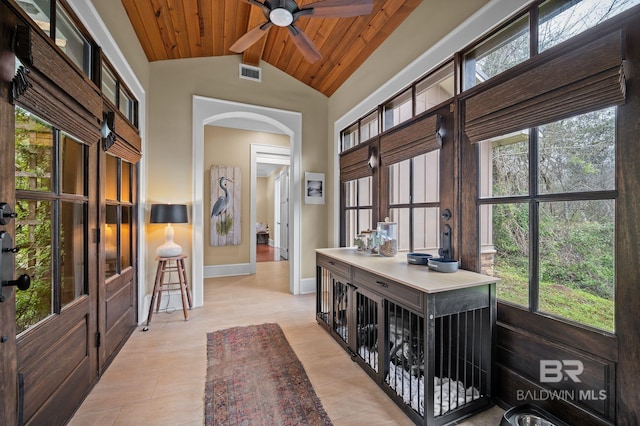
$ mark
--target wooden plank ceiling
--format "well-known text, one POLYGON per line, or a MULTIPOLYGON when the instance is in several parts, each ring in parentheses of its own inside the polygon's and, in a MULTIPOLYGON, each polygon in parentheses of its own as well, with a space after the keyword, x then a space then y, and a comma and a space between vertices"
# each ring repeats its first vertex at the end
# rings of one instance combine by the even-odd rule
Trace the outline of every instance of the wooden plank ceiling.
MULTIPOLYGON (((322 59, 313 64, 308 63, 292 42, 286 28, 272 26, 266 35, 242 54, 242 63, 259 66, 260 60, 267 62, 327 96, 331 96, 340 86, 399 25, 423 0, 375 0, 373 11, 370 15, 348 18, 337 18, 301 17, 296 24, 313 42, 322 55, 322 59)), ((240 0, 121 0, 149 61, 212 56, 235 55, 228 48, 249 30, 264 22, 265 18, 259 7, 253 6, 240 0)), ((299 7, 318 0, 298 0, 299 7)))

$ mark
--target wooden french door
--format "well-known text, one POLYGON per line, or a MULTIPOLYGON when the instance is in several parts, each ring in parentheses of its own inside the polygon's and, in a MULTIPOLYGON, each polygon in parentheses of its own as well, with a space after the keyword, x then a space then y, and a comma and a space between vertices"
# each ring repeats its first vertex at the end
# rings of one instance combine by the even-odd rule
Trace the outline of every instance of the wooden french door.
MULTIPOLYGON (((15 304, 14 289, 8 287, 2 289, 3 300, 0 304, 0 396, 0 423, 8 425, 17 424, 17 374, 15 304)), ((9 101, 10 81, 0 74, 0 201, 11 205, 15 205, 13 174, 13 107, 9 101)), ((7 11, 6 5, 0 2, 0 52, 6 52, 10 47, 10 39, 4 35, 12 25, 11 16, 7 11)), ((2 267, 0 274, 2 280, 13 279, 13 258, 0 254, 3 258, 2 267), (6 264, 5 259, 11 260, 11 264, 6 264)), ((4 55, 0 53, 0 70, 13 69, 15 65, 12 55, 4 55)), ((13 220, 4 225, 0 225, 0 232, 5 232, 13 236, 16 228, 13 220)))

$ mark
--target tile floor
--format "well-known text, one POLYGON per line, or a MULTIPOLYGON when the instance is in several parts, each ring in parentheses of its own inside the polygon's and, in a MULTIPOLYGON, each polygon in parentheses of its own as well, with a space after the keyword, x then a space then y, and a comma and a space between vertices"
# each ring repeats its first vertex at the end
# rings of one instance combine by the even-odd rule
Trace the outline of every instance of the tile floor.
MULTIPOLYGON (((275 322, 279 323, 291 345, 304 366, 317 394, 335 425, 412 425, 405 415, 316 322, 314 313, 315 303, 314 295, 292 296, 288 290, 288 261, 258 263, 256 275, 208 279, 205 284, 205 306, 191 310, 189 321, 184 321, 181 310, 155 314, 149 331, 143 332, 139 326, 68 424, 74 426, 101 425, 202 425, 204 416, 203 400, 206 366, 206 333, 233 326, 275 322)), ((462 423, 468 426, 498 426, 503 412, 500 408, 495 407, 462 423)))

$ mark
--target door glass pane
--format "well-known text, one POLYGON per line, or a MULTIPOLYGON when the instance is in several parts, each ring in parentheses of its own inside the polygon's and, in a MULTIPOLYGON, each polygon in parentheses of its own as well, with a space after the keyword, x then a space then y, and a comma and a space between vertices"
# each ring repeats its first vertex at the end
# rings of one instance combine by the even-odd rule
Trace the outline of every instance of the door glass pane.
POLYGON ((85 204, 61 202, 60 250, 61 290, 61 302, 63 307, 82 295, 86 294, 85 286, 86 278, 85 270, 86 232, 85 204))
POLYGON ((614 331, 614 299, 615 267, 614 263, 615 211, 615 200, 583 200, 579 201, 549 202, 540 204, 539 236, 540 254, 539 263, 540 275, 539 310, 584 324, 608 331, 614 331))
POLYGON ((105 275, 107 278, 117 274, 117 263, 118 253, 117 249, 118 245, 117 241, 118 225, 118 216, 117 218, 118 209, 118 205, 106 205, 106 212, 105 237, 105 257, 106 261, 105 268, 105 275))
POLYGON ((131 246, 132 248, 132 237, 131 233, 132 227, 132 223, 131 206, 121 206, 122 217, 121 224, 121 269, 124 269, 132 265, 131 253, 132 253, 131 246))
POLYGON ((86 170, 84 145, 76 141, 62 132, 61 137, 61 148, 62 168, 60 174, 62 192, 68 194, 85 195, 85 176, 86 170))
POLYGON ((480 178, 479 189, 481 198, 525 195, 529 194, 529 139, 527 130, 484 141, 479 144, 480 154, 480 178))
POLYGON ((118 159, 110 155, 106 155, 106 165, 105 188, 105 193, 106 199, 116 201, 118 200, 118 159))
POLYGON ((527 203, 521 204, 502 204, 481 206, 480 213, 480 224, 482 239, 481 261, 483 273, 501 278, 497 285, 497 297, 502 300, 529 307, 529 209, 527 203))
POLYGON ((16 232, 15 245, 21 249, 15 254, 16 270, 16 276, 27 273, 31 278, 31 285, 28 291, 22 291, 16 292, 16 312, 17 334, 34 325, 48 316, 53 312, 53 291, 52 214, 52 203, 48 201, 20 200, 16 204, 16 232))
POLYGON ((573 117, 539 127, 538 133, 539 145, 539 168, 538 191, 543 194, 609 190, 615 189, 615 125, 616 107, 573 117))
POLYGON ((52 126, 24 110, 16 106, 15 111, 15 168, 16 190, 48 191, 52 192, 53 154, 53 148, 54 136, 52 126))
POLYGON ((132 190, 131 185, 131 175, 132 167, 131 163, 121 160, 121 202, 131 202, 131 194, 132 190))
POLYGON ((434 150, 434 151, 418 156, 413 159, 413 203, 439 202, 439 163, 440 150, 434 150))

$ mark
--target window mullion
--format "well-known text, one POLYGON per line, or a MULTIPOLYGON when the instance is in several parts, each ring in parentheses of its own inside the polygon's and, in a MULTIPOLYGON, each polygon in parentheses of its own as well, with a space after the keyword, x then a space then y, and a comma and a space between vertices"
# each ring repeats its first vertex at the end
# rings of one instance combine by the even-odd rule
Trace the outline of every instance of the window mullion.
POLYGON ((538 143, 538 128, 532 128, 529 133, 529 192, 531 199, 529 206, 529 308, 531 312, 537 312, 539 309, 539 293, 540 285, 539 280, 540 276, 539 269, 539 203, 537 199, 538 191, 538 185, 539 167, 538 160, 539 156, 538 143))

